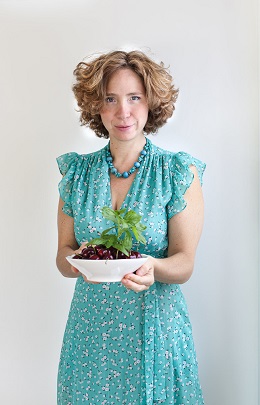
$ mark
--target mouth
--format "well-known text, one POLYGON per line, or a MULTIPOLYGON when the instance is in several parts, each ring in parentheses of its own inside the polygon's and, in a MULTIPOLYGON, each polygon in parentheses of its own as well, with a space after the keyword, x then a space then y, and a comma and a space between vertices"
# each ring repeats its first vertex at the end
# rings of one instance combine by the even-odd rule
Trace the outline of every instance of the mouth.
POLYGON ((118 125, 114 127, 118 129, 121 130, 126 130, 132 127, 133 125, 134 124, 130 125, 118 125))

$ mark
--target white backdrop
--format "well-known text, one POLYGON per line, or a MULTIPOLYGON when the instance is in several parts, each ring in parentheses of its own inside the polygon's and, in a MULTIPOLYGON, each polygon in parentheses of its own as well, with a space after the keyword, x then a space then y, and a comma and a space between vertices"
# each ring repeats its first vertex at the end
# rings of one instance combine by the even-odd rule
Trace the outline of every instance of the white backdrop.
POLYGON ((71 90, 73 69, 87 54, 121 48, 140 48, 170 66, 180 93, 175 116, 153 141, 157 145, 176 151, 184 150, 207 162, 204 186, 206 211, 204 232, 199 246, 194 275, 183 288, 189 305, 206 405, 257 405, 258 340, 258 97, 257 0, 188 0, 184 1, 170 0, 100 0, 26 1, 0 0, 0 28, 1 178, 1 271, 0 300, 1 305, 0 362, 0 403, 6 405, 55 405, 57 367, 63 333, 75 281, 61 277, 55 266, 57 232, 56 228, 57 186, 60 177, 55 160, 56 156, 69 151, 84 153, 101 148, 105 144, 87 130, 80 127, 71 90))

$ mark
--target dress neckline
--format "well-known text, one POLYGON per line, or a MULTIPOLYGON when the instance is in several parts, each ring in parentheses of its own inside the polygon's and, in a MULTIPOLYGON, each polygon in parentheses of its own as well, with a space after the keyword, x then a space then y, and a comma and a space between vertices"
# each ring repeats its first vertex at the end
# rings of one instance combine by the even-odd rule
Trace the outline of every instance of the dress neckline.
MULTIPOLYGON (((122 209, 127 205, 129 198, 129 197, 132 193, 138 180, 139 180, 142 173, 145 167, 151 153, 151 146, 152 144, 150 140, 146 137, 146 143, 148 152, 146 156, 144 158, 143 163, 139 169, 133 174, 134 177, 125 195, 121 205, 117 208, 115 209, 122 209)), ((109 172, 107 163, 106 161, 107 169, 108 180, 109 190, 110 206, 113 210, 112 186, 111 188, 111 175, 109 172)), ((104 152, 103 157, 105 160, 106 153, 109 148, 109 142, 103 149, 105 153, 104 152)), ((127 180, 119 178, 119 181, 125 182, 127 180)))

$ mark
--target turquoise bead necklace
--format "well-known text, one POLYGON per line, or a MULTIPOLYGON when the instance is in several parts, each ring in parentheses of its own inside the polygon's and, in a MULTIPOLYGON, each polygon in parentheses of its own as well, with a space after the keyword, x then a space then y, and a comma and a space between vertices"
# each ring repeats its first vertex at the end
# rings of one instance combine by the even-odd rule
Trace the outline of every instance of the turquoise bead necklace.
POLYGON ((140 153, 140 155, 138 159, 134 164, 132 168, 128 171, 126 171, 122 173, 118 172, 118 170, 114 167, 113 163, 113 159, 111 155, 109 145, 108 146, 106 154, 106 160, 111 173, 117 177, 120 178, 120 177, 124 178, 128 178, 131 174, 135 172, 135 170, 139 168, 144 158, 147 154, 147 150, 148 148, 147 143, 146 143, 143 149, 140 153))

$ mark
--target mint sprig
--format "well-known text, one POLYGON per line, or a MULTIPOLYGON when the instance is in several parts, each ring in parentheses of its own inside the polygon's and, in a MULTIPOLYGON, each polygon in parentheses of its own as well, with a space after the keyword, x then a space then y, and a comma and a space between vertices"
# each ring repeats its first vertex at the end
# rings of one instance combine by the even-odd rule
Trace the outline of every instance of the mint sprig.
POLYGON ((129 256, 133 243, 133 235, 138 243, 146 244, 146 241, 142 233, 147 227, 140 222, 142 217, 133 210, 128 211, 125 209, 118 210, 114 210, 108 207, 103 207, 101 211, 104 218, 113 222, 114 224, 113 226, 105 230, 101 233, 100 237, 93 239, 86 244, 87 246, 92 245, 103 245, 107 248, 113 247, 118 250, 129 256), (109 231, 116 231, 112 233, 109 231))

